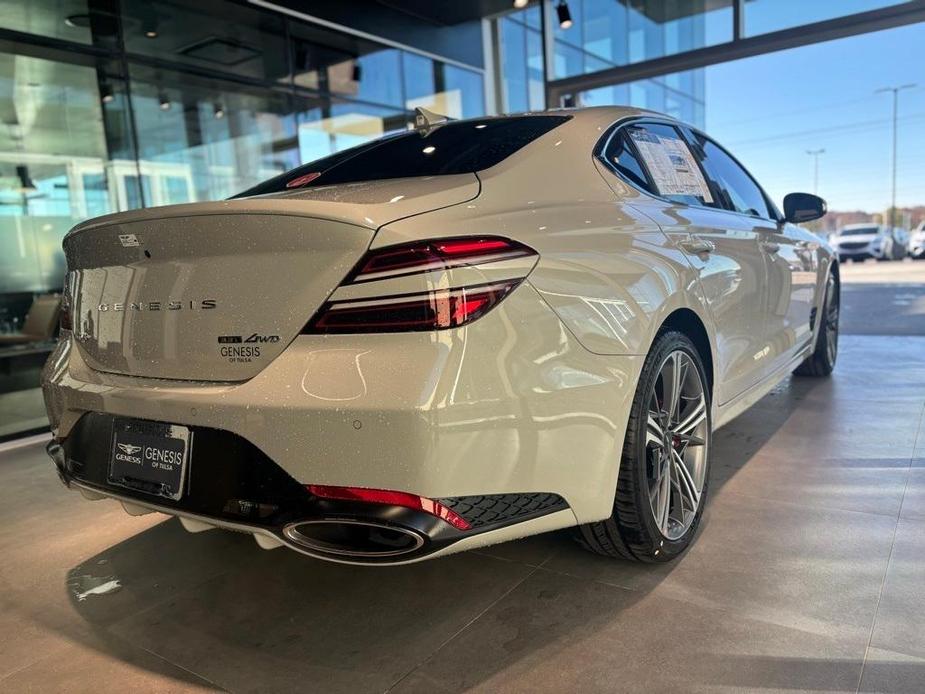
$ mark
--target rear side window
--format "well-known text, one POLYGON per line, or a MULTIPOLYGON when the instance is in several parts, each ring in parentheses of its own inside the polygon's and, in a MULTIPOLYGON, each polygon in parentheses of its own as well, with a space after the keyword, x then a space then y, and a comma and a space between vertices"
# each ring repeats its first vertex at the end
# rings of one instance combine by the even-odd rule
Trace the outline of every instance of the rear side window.
POLYGON ((603 153, 604 159, 623 176, 639 187, 652 193, 656 193, 643 168, 629 143, 625 132, 621 129, 610 139, 603 153))
POLYGON ((724 207, 743 214, 770 219, 776 217, 770 211, 766 198, 757 184, 745 170, 724 150, 711 140, 696 132, 693 136, 702 153, 702 163, 718 194, 723 197, 724 207))
POLYGON ((447 123, 425 134, 413 131, 383 138, 298 167, 235 196, 246 197, 308 187, 406 177, 446 175, 476 172, 492 167, 568 120, 570 116, 542 115, 478 119, 447 123))
POLYGON ((612 141, 619 141, 607 150, 608 161, 624 176, 646 190, 667 199, 684 204, 716 206, 708 184, 694 156, 681 133, 673 126, 654 123, 632 124, 624 127, 612 141))

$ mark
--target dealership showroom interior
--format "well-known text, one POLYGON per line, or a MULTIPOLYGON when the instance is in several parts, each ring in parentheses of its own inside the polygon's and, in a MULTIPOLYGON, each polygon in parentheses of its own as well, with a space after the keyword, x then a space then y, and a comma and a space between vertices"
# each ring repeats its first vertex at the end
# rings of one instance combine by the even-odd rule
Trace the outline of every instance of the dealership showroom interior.
POLYGON ((0 0, 0 692, 925 692, 925 0, 0 0))

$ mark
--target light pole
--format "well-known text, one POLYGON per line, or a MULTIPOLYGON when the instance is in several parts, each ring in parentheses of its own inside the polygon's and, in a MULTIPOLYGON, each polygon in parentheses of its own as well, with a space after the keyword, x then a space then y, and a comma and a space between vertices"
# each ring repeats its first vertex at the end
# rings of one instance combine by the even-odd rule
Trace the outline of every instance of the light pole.
POLYGON ((895 226, 896 202, 897 162, 897 132, 898 110, 898 93, 903 90, 911 89, 918 85, 911 83, 898 86, 886 87, 878 89, 874 92, 875 94, 891 92, 893 96, 892 113, 892 170, 891 203, 889 214, 889 218, 890 234, 895 226))
POLYGON ((818 185, 819 163, 819 156, 825 153, 824 147, 819 149, 811 150, 806 150, 806 153, 814 158, 814 179, 813 194, 818 195, 818 185))

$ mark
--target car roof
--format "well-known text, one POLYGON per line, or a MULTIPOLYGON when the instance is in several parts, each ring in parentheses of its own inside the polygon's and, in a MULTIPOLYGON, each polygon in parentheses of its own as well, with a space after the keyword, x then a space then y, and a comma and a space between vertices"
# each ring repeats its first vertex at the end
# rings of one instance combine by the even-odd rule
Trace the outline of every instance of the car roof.
POLYGON ((683 125, 689 125, 675 117, 652 110, 624 105, 605 105, 604 106, 572 107, 553 108, 543 111, 536 111, 520 113, 500 114, 498 117, 526 115, 546 115, 553 114, 570 115, 576 122, 589 121, 597 122, 609 119, 613 121, 631 117, 647 117, 670 121, 683 125))

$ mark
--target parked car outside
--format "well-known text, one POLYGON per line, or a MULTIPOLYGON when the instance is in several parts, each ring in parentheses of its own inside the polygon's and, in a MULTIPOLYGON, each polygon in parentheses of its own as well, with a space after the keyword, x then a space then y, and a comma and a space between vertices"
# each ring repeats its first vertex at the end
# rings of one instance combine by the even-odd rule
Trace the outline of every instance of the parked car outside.
POLYGON ((832 245, 840 260, 862 261, 872 258, 881 261, 895 259, 895 241, 887 226, 868 223, 857 223, 847 225, 838 230, 832 240, 832 245))
POLYGON ((918 227, 910 234, 909 247, 909 256, 917 260, 925 258, 925 220, 918 225, 918 227))

